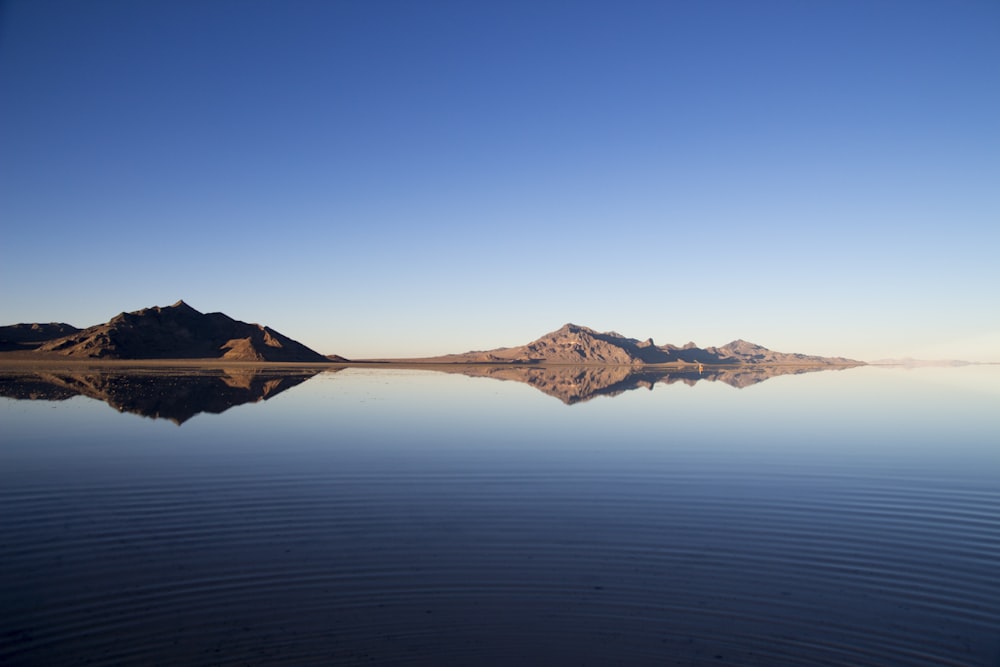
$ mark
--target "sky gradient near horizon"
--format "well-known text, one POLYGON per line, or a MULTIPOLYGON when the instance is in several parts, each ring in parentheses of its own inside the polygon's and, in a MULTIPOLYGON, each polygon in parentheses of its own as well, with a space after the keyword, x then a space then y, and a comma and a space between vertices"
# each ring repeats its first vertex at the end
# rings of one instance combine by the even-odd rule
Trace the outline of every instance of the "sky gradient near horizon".
POLYGON ((124 311, 183 300, 198 309, 264 323, 324 353, 350 357, 431 355, 522 344, 569 322, 663 343, 719 345, 740 337, 777 350, 873 359, 895 356, 1000 361, 1000 8, 997 2, 858 1, 550 2, 125 1, 8 0, 0 7, 0 323, 63 321, 89 327, 124 311))

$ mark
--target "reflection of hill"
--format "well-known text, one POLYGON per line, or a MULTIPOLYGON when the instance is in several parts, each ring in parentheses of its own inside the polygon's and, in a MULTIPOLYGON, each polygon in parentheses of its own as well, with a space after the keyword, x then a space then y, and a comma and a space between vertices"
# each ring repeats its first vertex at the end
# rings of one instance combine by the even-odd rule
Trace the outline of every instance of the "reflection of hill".
POLYGON ((722 382, 737 388, 744 388, 781 375, 805 373, 831 369, 826 367, 761 366, 725 368, 705 368, 700 371, 695 368, 672 369, 623 366, 576 366, 456 365, 452 367, 437 366, 435 370, 460 373, 470 376, 523 382, 570 405, 588 400, 596 396, 614 396, 629 390, 640 388, 652 389, 656 383, 670 384, 680 382, 693 386, 700 381, 722 382))
POLYGON ((0 396, 20 400, 35 400, 58 401, 66 400, 75 396, 80 395, 79 392, 59 385, 55 385, 36 375, 19 375, 0 375, 0 396))
POLYGON ((156 419, 167 419, 179 425, 198 414, 206 412, 217 414, 237 405, 266 400, 310 378, 319 372, 315 370, 297 370, 293 371, 251 368, 188 371, 183 373, 142 371, 113 372, 91 369, 76 371, 38 371, 28 374, 0 375, 0 396, 24 400, 63 400, 78 395, 104 401, 120 412, 129 412, 156 419))

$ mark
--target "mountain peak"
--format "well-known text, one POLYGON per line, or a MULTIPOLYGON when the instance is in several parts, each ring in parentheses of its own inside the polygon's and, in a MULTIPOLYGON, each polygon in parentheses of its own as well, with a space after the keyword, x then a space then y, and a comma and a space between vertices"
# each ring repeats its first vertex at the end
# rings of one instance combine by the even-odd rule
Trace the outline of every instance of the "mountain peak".
POLYGON ((721 347, 725 349, 741 351, 758 350, 768 350, 765 347, 742 339, 736 339, 721 347))
POLYGON ((250 361, 325 362, 325 357, 301 344, 269 328, 235 320, 221 313, 202 314, 181 300, 169 307, 156 306, 118 315, 107 323, 49 341, 39 347, 40 351, 55 352, 68 356, 116 359, 229 359, 250 361))
POLYGON ((507 364, 614 365, 632 366, 666 364, 712 364, 732 366, 769 364, 818 366, 835 365, 858 365, 859 362, 838 358, 826 358, 793 353, 776 352, 742 339, 737 339, 722 347, 699 348, 692 341, 680 348, 670 345, 657 346, 651 337, 644 340, 629 338, 613 331, 601 333, 589 328, 568 322, 560 328, 524 345, 448 356, 443 358, 452 363, 459 362, 507 364))

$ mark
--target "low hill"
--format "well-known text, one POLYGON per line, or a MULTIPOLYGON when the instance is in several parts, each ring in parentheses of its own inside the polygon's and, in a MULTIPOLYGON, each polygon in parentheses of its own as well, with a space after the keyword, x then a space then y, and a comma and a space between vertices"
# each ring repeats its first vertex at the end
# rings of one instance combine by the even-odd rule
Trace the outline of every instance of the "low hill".
POLYGON ((82 330, 65 323, 23 323, 0 327, 0 351, 19 350, 28 350, 37 348, 44 342, 76 333, 82 330))
POLYGON ((202 313, 181 301, 167 307, 154 307, 117 315, 108 322, 42 343, 36 350, 40 353, 51 353, 72 357, 107 359, 211 359, 272 362, 329 362, 323 355, 265 326, 235 320, 222 313, 202 313))
POLYGON ((681 347, 670 345, 656 346, 652 339, 641 340, 626 337, 615 332, 602 333, 581 325, 568 324, 523 346, 455 354, 420 360, 426 362, 450 363, 531 364, 604 364, 627 365, 666 364, 711 364, 734 365, 752 364, 789 365, 827 365, 850 366, 864 363, 839 357, 835 358, 777 352, 747 341, 737 340, 720 347, 700 348, 691 343, 681 347))

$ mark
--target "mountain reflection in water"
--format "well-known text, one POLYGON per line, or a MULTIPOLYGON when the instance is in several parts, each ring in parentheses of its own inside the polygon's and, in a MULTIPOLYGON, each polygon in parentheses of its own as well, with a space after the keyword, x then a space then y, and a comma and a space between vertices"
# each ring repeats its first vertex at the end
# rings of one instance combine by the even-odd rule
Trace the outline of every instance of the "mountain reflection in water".
POLYGON ((118 411, 131 413, 155 419, 166 419, 180 425, 201 413, 219 414, 234 406, 266 400, 305 381, 321 371, 313 369, 293 370, 255 368, 130 370, 110 369, 58 370, 0 374, 0 396, 14 399, 60 401, 77 396, 83 396, 105 402, 118 411))
MULTIPOLYGON (((17 373, 0 373, 0 396, 21 400, 63 401, 79 395, 105 402, 118 411, 156 419, 167 419, 179 425, 202 413, 219 414, 234 406, 266 400, 321 373, 336 373, 344 368, 318 369, 227 368, 223 369, 120 369, 91 367, 81 370, 39 370, 17 373)), ((616 396, 633 389, 644 388, 652 390, 657 383, 670 384, 680 382, 693 387, 699 381, 721 382, 737 388, 744 388, 781 375, 805 373, 832 369, 820 367, 760 366, 748 367, 668 369, 617 365, 583 366, 461 365, 451 366, 426 366, 429 370, 524 383, 569 405, 585 402, 597 396, 616 396)))
POLYGON ((698 368, 671 369, 625 366, 490 366, 462 365, 451 369, 438 367, 434 370, 459 373, 469 376, 523 382, 569 405, 587 401, 597 396, 616 396, 630 390, 641 388, 652 389, 656 383, 669 384, 680 382, 693 387, 699 381, 721 382, 736 388, 745 388, 777 376, 839 369, 825 367, 763 366, 714 368, 706 367, 698 368))
POLYGON ((336 372, 239 365, 210 371, 146 366, 143 372, 124 373, 110 364, 70 364, 0 372, 3 394, 56 400, 0 400, 0 665, 302 665, 306 664, 747 666, 914 667, 1000 666, 1000 454, 998 450, 1000 379, 997 367, 904 370, 864 366, 849 373, 809 373, 736 392, 720 382, 744 386, 796 368, 708 368, 704 372, 610 366, 525 368, 452 365, 450 373, 372 364, 336 372), (162 416, 185 395, 202 408, 228 394, 261 403, 185 423, 183 428, 114 413, 98 401, 67 398, 86 394, 162 416), (469 378, 465 372, 524 381, 560 397, 559 402, 521 385, 469 378), (623 398, 570 407, 562 402, 624 392, 623 398), (658 384, 703 381, 694 388, 658 384), (299 383, 275 401, 261 401, 299 383))

